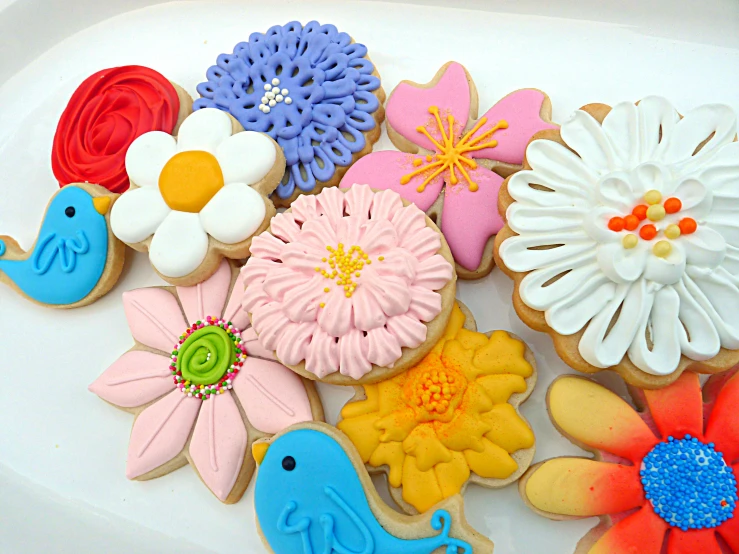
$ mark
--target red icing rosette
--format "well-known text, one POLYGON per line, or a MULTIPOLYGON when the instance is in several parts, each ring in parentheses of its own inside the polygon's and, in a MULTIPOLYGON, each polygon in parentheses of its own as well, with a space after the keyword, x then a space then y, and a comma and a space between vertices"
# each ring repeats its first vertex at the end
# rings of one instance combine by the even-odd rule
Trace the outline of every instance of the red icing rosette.
POLYGON ((102 185, 112 192, 121 193, 129 188, 129 180, 125 168, 125 156, 128 148, 135 139, 146 132, 158 130, 171 133, 177 124, 180 107, 179 97, 173 85, 161 74, 149 68, 140 66, 124 66, 102 70, 88 77, 75 91, 61 117, 54 138, 52 153, 52 170, 61 187, 74 182, 88 182, 102 185))

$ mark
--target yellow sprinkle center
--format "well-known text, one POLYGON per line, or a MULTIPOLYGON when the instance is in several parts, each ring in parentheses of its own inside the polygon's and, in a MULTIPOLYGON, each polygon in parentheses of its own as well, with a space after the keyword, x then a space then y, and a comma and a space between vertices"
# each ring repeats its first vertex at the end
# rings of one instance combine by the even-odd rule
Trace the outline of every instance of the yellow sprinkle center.
POLYGON ((649 191, 644 195, 644 199, 648 205, 654 205, 659 204, 662 200, 662 194, 658 191, 653 189, 649 191))
POLYGON ((659 221, 665 218, 666 212, 664 207, 660 204, 652 204, 647 210, 647 218, 651 221, 659 221))
MULTIPOLYGON (((346 251, 343 243, 339 243, 335 250, 332 246, 327 246, 327 250, 330 254, 327 259, 328 269, 322 269, 317 266, 316 271, 321 273, 325 279, 335 280, 336 285, 342 287, 347 298, 351 297, 357 286, 355 279, 361 277, 361 272, 365 264, 370 264, 369 256, 358 246, 353 245, 346 251)), ((325 287, 323 292, 330 292, 329 287, 325 287)))
POLYGON ((423 407, 427 412, 432 413, 442 414, 446 413, 449 408, 451 400, 458 390, 459 386, 464 384, 458 382, 454 375, 446 371, 435 369, 425 373, 417 383, 413 396, 413 400, 418 407, 423 407))
POLYGON ((672 224, 666 228, 664 232, 665 236, 669 239, 677 239, 681 235, 681 231, 678 225, 672 224))
POLYGON ((436 154, 425 156, 426 165, 418 158, 414 160, 413 165, 417 169, 401 177, 400 181, 403 185, 409 183, 412 178, 418 175, 428 173, 427 177, 417 188, 417 192, 423 192, 430 182, 448 169, 450 173, 447 183, 455 186, 459 180, 454 170, 459 170, 468 185, 469 190, 473 192, 478 191, 479 185, 471 179, 468 170, 475 170, 479 166, 468 153, 498 146, 498 140, 489 140, 496 131, 509 128, 507 121, 501 120, 494 126, 476 137, 472 138, 475 133, 487 122, 487 117, 482 117, 455 145, 455 120, 453 114, 447 114, 447 123, 448 129, 445 129, 437 106, 431 106, 428 110, 434 117, 436 128, 431 131, 437 131, 440 136, 439 140, 433 137, 425 127, 419 126, 416 130, 432 142, 436 150, 436 154))
POLYGON ((628 234, 622 238, 622 242, 624 249, 631 249, 635 247, 638 243, 638 237, 633 234, 628 234))
POLYGON ((653 248, 653 254, 658 257, 663 258, 667 257, 670 253, 672 249, 672 245, 668 241, 662 240, 656 243, 653 248))

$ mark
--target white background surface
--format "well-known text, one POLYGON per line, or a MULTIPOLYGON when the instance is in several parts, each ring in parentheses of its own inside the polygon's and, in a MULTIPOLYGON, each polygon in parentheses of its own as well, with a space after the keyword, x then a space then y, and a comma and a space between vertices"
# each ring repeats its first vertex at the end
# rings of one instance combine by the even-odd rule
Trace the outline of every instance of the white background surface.
MULTIPOLYGON (((545 90, 553 101, 555 121, 562 121, 576 108, 588 102, 614 103, 653 94, 666 95, 683 112, 705 102, 723 102, 739 110, 739 4, 735 0, 570 2, 560 7, 544 0, 501 1, 329 2, 292 1, 184 2, 74 0, 0 0, 0 233, 16 237, 25 249, 33 243, 47 199, 57 188, 50 166, 51 143, 58 118, 77 84, 100 68, 126 64, 150 65, 193 94, 216 57, 253 33, 291 20, 331 22, 368 46, 388 94, 402 78, 426 82, 446 60, 465 64, 477 84, 481 113, 510 90, 530 86, 545 90)), ((87 385, 132 344, 119 298, 124 290, 160 283, 144 255, 131 252, 119 284, 97 304, 70 312, 39 308, 0 287, 0 380, 0 553, 262 552, 254 524, 252 486, 235 506, 220 505, 188 467, 148 483, 127 482, 123 472, 132 417, 105 404, 87 390, 87 385)), ((538 357, 539 385, 522 410, 537 434, 537 461, 556 455, 581 453, 553 430, 545 410, 545 390, 555 376, 568 370, 555 354, 550 339, 527 328, 511 309, 511 283, 498 269, 485 280, 460 284, 458 295, 474 312, 480 330, 509 329, 526 339, 538 357)), ((515 486, 494 492, 471 485, 466 494, 468 521, 495 541, 497 554, 568 554, 596 520, 552 522, 534 515, 522 504, 515 486)), ((331 423, 352 392, 321 384, 320 391, 331 423)), ((614 376, 602 376, 601 380, 624 389, 614 376)), ((378 149, 393 148, 384 133, 378 149)))

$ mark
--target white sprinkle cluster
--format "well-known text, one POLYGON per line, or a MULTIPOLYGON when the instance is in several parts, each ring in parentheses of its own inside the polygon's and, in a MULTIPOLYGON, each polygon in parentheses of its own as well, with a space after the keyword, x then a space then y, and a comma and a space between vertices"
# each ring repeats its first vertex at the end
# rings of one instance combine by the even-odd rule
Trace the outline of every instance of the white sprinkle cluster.
POLYGON ((264 86, 265 94, 261 99, 261 103, 258 107, 262 112, 266 114, 270 113, 272 107, 276 107, 277 103, 283 102, 288 105, 292 103, 292 99, 288 95, 289 90, 285 88, 279 89, 280 80, 276 77, 272 79, 271 84, 266 82, 264 86))

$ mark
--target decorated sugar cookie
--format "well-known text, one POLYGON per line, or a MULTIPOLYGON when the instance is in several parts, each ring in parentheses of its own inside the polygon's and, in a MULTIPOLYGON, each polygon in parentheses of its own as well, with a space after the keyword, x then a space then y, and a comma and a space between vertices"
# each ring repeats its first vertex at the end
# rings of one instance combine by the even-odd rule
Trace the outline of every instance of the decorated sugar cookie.
POLYGON ((708 105, 691 110, 683 118, 666 99, 649 96, 635 105, 627 101, 612 108, 601 104, 588 105, 577 111, 561 128, 533 141, 526 150, 526 170, 509 177, 501 191, 501 207, 508 225, 497 237, 496 250, 499 265, 515 280, 514 305, 520 317, 534 329, 550 332, 563 359, 578 371, 616 370, 630 383, 650 389, 674 382, 685 368, 713 374, 739 363, 739 205, 737 201, 737 177, 739 173, 739 144, 736 140, 736 116, 728 106, 708 105))
POLYGON ((735 369, 730 372, 710 377, 702 391, 697 373, 685 372, 672 384, 660 390, 632 390, 635 402, 644 409, 638 413, 618 396, 592 380, 571 376, 561 377, 551 385, 548 395, 548 409, 554 425, 575 444, 594 453, 596 458, 554 458, 536 465, 520 481, 520 491, 524 500, 535 512, 553 519, 567 519, 599 516, 602 522, 578 542, 575 554, 699 554, 739 553, 739 504, 737 493, 739 474, 739 424, 737 408, 739 401, 739 375, 735 369))
POLYGON ((416 206, 406 203, 393 191, 375 192, 365 185, 345 190, 327 187, 320 194, 300 196, 289 210, 274 217, 269 231, 254 238, 251 257, 242 270, 246 291, 242 301, 263 347, 274 352, 280 361, 304 377, 344 385, 374 382, 402 372, 425 356, 443 333, 453 307, 456 279, 449 250, 438 228, 416 206))
POLYGON ((126 151, 133 141, 146 132, 155 131, 176 134, 179 125, 191 110, 192 100, 184 90, 152 69, 140 66, 123 66, 101 70, 84 80, 74 92, 61 116, 55 133, 52 152, 52 170, 61 187, 76 182, 86 182, 98 184, 115 193, 122 193, 130 187, 125 165, 126 151))
POLYGON ((136 250, 148 251, 150 260, 157 273, 170 284, 190 286, 204 280, 215 271, 222 258, 240 259, 248 256, 252 236, 266 229, 275 210, 268 196, 274 189, 284 170, 284 156, 275 142, 265 134, 248 131, 242 132, 237 122, 220 110, 204 109, 195 112, 184 121, 176 138, 163 132, 146 133, 134 141, 126 154, 126 169, 131 179, 132 189, 121 196, 111 213, 112 230, 118 238, 136 250))
POLYGON ((457 274, 463 279, 476 279, 488 274, 494 265, 492 255, 493 237, 503 226, 497 207, 499 189, 504 177, 521 168, 527 142, 538 131, 557 128, 550 122, 551 106, 548 96, 536 89, 523 89, 510 93, 478 119, 478 94, 471 77, 463 66, 455 62, 449 62, 441 68, 430 82, 424 85, 408 81, 401 82, 392 92, 387 102, 387 127, 390 138, 401 152, 385 151, 372 153, 352 166, 341 181, 342 188, 356 184, 367 184, 376 189, 391 189, 418 206, 437 222, 445 235, 457 265, 457 274))
POLYGON ((485 334, 475 331, 475 321, 456 305, 442 338, 427 356, 405 372, 389 380, 357 388, 355 398, 343 408, 338 426, 352 441, 370 472, 387 471, 391 495, 407 513, 424 512, 445 498, 462 493, 469 481, 491 488, 502 487, 516 480, 528 467, 534 457, 534 435, 517 408, 532 392, 536 377, 533 354, 523 342, 503 330, 485 334))
POLYGON ((256 443, 252 449, 260 465, 255 490, 255 509, 260 533, 268 551, 277 554, 357 553, 368 554, 491 554, 494 546, 488 539, 474 531, 465 521, 461 496, 457 495, 438 505, 426 516, 409 517, 398 513, 387 506, 377 493, 356 451, 344 435, 329 425, 318 423, 307 423, 294 426, 270 439, 256 443))
POLYGON ((237 502, 243 494, 255 469, 249 446, 256 440, 271 435, 295 423, 324 418, 320 400, 313 386, 274 360, 270 353, 260 347, 246 315, 239 307, 243 283, 236 268, 223 260, 214 274, 204 282, 191 287, 153 287, 134 290, 124 294, 123 305, 135 345, 108 368, 89 388, 102 399, 136 415, 130 438, 126 474, 129 479, 146 480, 164 475, 188 463, 192 465, 202 481, 220 501, 227 503, 237 502))
POLYGON ((252 33, 248 41, 237 44, 232 53, 218 55, 217 64, 208 69, 206 82, 199 84, 197 90, 202 97, 194 102, 194 109, 217 108, 228 112, 247 130, 267 133, 280 145, 286 157, 286 171, 272 198, 278 206, 287 206, 302 193, 318 193, 324 187, 338 184, 347 167, 372 150, 373 144, 380 138, 380 125, 384 118, 383 104, 385 97, 377 70, 368 56, 368 49, 332 25, 322 25, 314 20, 305 25, 294 21, 282 26, 273 26, 265 33, 252 33))
POLYGON ((5 282, 25 297, 41 305, 56 308, 75 308, 90 304, 108 292, 117 281, 122 269, 125 255, 125 246, 113 236, 109 223, 110 207, 118 196, 97 185, 74 183, 56 192, 48 204, 36 241, 28 252, 24 252, 15 240, 7 236, 0 236, 0 281, 5 282))

